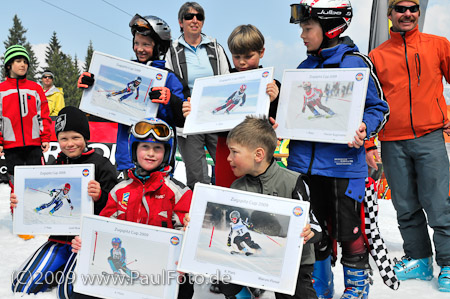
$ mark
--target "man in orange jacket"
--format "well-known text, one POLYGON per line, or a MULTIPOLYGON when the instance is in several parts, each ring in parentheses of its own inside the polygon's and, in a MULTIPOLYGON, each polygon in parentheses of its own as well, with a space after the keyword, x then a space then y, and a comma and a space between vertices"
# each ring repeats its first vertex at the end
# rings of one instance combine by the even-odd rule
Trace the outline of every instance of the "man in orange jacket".
MULTIPOLYGON (((374 64, 390 109, 390 119, 378 135, 381 142, 383 166, 388 183, 392 191, 392 200, 397 213, 397 218, 404 245, 405 256, 394 267, 399 280, 414 279, 431 280, 433 276, 433 253, 428 231, 427 224, 434 229, 434 242, 437 264, 442 268, 438 279, 440 291, 450 292, 450 229, 449 162, 444 141, 443 132, 450 134, 450 130, 446 112, 446 104, 443 94, 442 77, 450 82, 450 42, 444 38, 419 32, 417 25, 420 13, 419 0, 389 0, 388 17, 392 22, 390 39, 372 51, 369 55, 374 64)), ((368 148, 368 157, 373 159, 375 148, 368 148)))

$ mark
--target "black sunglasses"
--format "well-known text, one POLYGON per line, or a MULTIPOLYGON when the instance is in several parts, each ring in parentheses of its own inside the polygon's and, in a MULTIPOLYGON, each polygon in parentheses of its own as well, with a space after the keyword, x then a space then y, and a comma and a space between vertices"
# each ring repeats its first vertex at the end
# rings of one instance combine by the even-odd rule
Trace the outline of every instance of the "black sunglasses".
POLYGON ((191 20, 195 17, 196 17, 198 21, 203 21, 204 19, 204 15, 200 13, 188 13, 186 14, 185 14, 183 18, 185 19, 183 20, 191 20))
POLYGON ((398 13, 404 13, 408 10, 412 13, 419 11, 419 5, 407 6, 402 6, 396 5, 392 8, 398 13))
POLYGON ((44 76, 41 78, 46 79, 53 79, 53 77, 49 76, 44 76))

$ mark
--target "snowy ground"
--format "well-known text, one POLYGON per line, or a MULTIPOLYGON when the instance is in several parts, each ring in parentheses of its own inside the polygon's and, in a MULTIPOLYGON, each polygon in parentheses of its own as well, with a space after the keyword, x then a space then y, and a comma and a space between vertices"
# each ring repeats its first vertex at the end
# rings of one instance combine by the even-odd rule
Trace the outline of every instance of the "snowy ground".
MULTIPOLYGON (((26 241, 12 234, 12 219, 9 210, 9 188, 4 184, 0 184, 0 288, 0 298, 4 299, 9 298, 14 298, 10 288, 11 274, 15 268, 19 267, 40 245, 46 241, 47 236, 37 236, 33 239, 26 241)), ((371 264, 374 270, 374 283, 370 291, 370 298, 383 299, 391 299, 393 296, 396 299, 409 299, 413 298, 422 299, 450 299, 450 293, 439 292, 437 286, 437 278, 440 268, 434 263, 434 276, 433 280, 429 282, 421 281, 409 281, 401 282, 400 290, 394 291, 384 285, 375 265, 371 264)), ((402 244, 396 221, 394 209, 390 201, 383 200, 379 202, 380 208, 379 220, 381 233, 389 249, 391 258, 403 256, 402 244)), ((343 290, 343 277, 341 265, 338 263, 334 269, 335 294, 334 299, 340 298, 343 290)), ((208 285, 196 285, 194 299, 213 299, 224 298, 223 295, 219 295, 210 293, 208 285)), ((49 292, 30 297, 42 299, 51 298, 56 298, 56 294, 54 290, 49 292)), ((180 163, 175 175, 182 182, 185 174, 182 163, 180 163)), ((274 299, 274 293, 267 292, 259 298, 268 299, 274 299)))

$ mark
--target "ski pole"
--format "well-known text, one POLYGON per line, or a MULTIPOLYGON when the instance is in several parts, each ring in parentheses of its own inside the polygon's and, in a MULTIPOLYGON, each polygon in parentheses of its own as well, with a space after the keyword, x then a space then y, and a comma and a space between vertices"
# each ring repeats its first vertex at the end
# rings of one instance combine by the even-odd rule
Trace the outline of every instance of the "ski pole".
POLYGON ((266 237, 281 247, 283 247, 283 245, 282 245, 267 235, 262 232, 255 229, 253 229, 255 232, 265 235, 266 237))
POLYGON ((128 263, 125 265, 127 266, 132 263, 135 262, 137 262, 137 259, 135 259, 135 260, 128 263))
POLYGON ((29 189, 43 193, 48 194, 46 195, 50 195, 50 193, 48 192, 43 191, 29 187, 28 186, 29 189))

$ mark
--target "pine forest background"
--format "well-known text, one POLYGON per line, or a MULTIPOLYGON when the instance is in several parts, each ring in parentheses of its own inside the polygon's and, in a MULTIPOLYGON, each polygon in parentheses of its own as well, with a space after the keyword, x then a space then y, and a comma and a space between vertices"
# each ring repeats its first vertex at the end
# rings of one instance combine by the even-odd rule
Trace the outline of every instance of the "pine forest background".
MULTIPOLYGON (((62 47, 54 30, 45 52, 45 66, 40 66, 30 44, 26 38, 27 29, 22 25, 21 21, 16 14, 12 19, 13 23, 9 30, 9 34, 7 38, 4 42, 5 49, 12 45, 18 44, 24 46, 28 51, 30 58, 30 62, 27 75, 27 79, 34 81, 41 84, 41 76, 44 70, 51 70, 54 75, 54 85, 63 89, 65 101, 66 105, 74 106, 78 107, 83 91, 77 88, 77 81, 81 73, 88 70, 94 49, 91 41, 87 47, 86 55, 84 61, 80 61, 76 55, 72 57, 61 50, 62 47)), ((5 80, 5 74, 3 66, 3 55, 1 58, 1 81, 5 80)))

